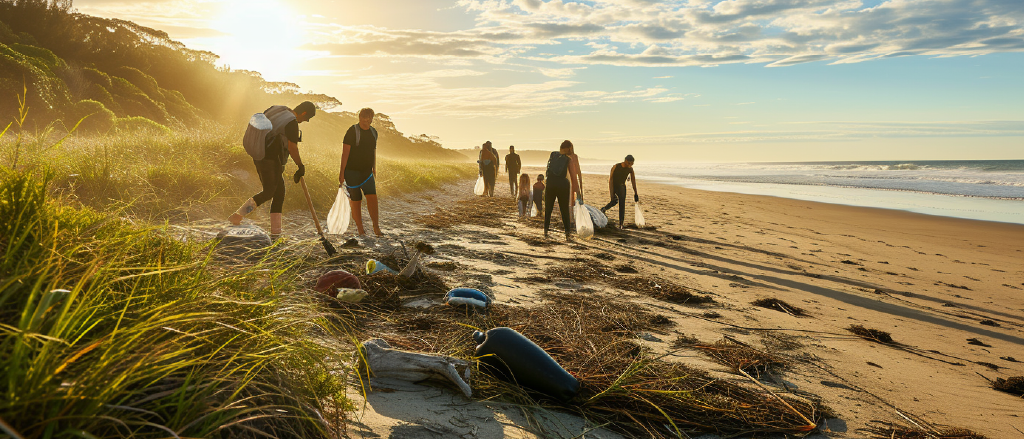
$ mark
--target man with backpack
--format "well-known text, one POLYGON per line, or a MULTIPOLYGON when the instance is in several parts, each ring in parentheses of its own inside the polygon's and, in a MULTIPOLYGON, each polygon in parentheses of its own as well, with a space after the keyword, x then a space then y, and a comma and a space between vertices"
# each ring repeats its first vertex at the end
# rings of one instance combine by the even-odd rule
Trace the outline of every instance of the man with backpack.
POLYGON ((517 194, 519 189, 518 184, 519 180, 518 175, 521 170, 521 160, 519 155, 515 153, 514 145, 509 147, 510 153, 505 157, 506 161, 506 171, 508 174, 511 192, 514 198, 517 194))
POLYGON ((498 155, 492 146, 491 141, 486 141, 483 145, 478 159, 480 174, 484 178, 485 188, 484 194, 492 198, 495 185, 498 166, 498 155))
POLYGON ((362 108, 358 114, 359 122, 351 126, 345 134, 343 142, 343 151, 339 176, 339 183, 347 188, 350 196, 350 204, 352 212, 352 217, 357 227, 359 235, 365 235, 361 213, 361 202, 364 195, 367 201, 367 208, 372 224, 375 235, 382 236, 383 234, 379 226, 379 212, 378 201, 375 189, 376 151, 378 133, 371 125, 375 112, 369 108, 362 108))
POLYGON ((307 121, 316 114, 316 107, 312 102, 306 101, 296 106, 294 110, 284 106, 272 106, 264 112, 254 115, 253 119, 259 126, 254 126, 252 121, 247 129, 243 144, 252 158, 262 185, 262 191, 247 200, 228 220, 234 225, 239 225, 245 216, 267 201, 272 200, 270 210, 271 234, 278 235, 282 230, 282 211, 285 193, 283 174, 289 154, 298 167, 293 177, 295 184, 304 176, 305 170, 297 146, 302 137, 297 124, 307 121))

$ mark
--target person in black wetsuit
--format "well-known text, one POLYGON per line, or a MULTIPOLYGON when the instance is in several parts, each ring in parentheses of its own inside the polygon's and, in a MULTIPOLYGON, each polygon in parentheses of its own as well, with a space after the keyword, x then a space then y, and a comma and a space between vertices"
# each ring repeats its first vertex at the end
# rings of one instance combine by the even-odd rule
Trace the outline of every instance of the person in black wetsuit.
POLYGON ((571 227, 570 223, 569 204, 570 189, 574 185, 570 180, 576 180, 577 176, 576 167, 570 156, 573 144, 566 139, 561 145, 559 151, 552 152, 547 163, 546 174, 547 185, 545 191, 545 216, 544 235, 548 238, 552 210, 557 200, 565 232, 565 239, 569 243, 571 227))
POLYGON ((306 101, 296 106, 294 110, 281 106, 275 106, 268 109, 263 113, 274 123, 272 131, 267 135, 265 158, 253 161, 262 186, 262 191, 250 198, 228 218, 233 225, 239 225, 245 216, 266 202, 272 200, 270 210, 271 234, 276 235, 282 233, 282 213, 285 194, 285 186, 283 174, 288 157, 291 156, 298 168, 293 177, 294 182, 298 183, 300 178, 304 176, 305 168, 300 156, 297 143, 301 142, 301 133, 298 127, 299 123, 306 122, 316 114, 316 107, 312 102, 306 101))
POLYGON ((615 164, 611 169, 609 180, 609 188, 611 196, 611 201, 601 209, 603 213, 617 204, 619 205, 619 222, 618 227, 622 230, 625 213, 626 197, 626 187, 625 183, 627 179, 631 180, 633 189, 635 202, 639 202, 635 179, 635 174, 633 169, 634 159, 632 155, 627 155, 622 163, 615 164))
POLYGON ((378 133, 371 125, 375 112, 369 108, 363 108, 359 113, 359 123, 352 125, 346 133, 343 142, 343 152, 339 177, 339 183, 345 186, 349 193, 353 219, 357 227, 359 235, 364 235, 364 230, 361 213, 361 201, 364 194, 367 201, 367 209, 371 219, 375 235, 382 236, 383 234, 379 227, 378 201, 375 189, 376 169, 376 150, 378 133))

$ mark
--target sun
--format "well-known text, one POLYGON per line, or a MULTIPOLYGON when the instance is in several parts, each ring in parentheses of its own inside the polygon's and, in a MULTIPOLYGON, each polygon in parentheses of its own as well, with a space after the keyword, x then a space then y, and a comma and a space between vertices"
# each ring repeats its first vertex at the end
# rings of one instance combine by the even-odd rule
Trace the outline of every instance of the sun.
POLYGON ((224 36, 218 39, 210 50, 219 55, 221 64, 236 69, 259 71, 266 79, 273 81, 288 81, 297 70, 296 65, 304 59, 299 48, 304 43, 301 22, 285 3, 277 0, 223 0, 219 14, 210 24, 215 30, 222 32, 224 36))

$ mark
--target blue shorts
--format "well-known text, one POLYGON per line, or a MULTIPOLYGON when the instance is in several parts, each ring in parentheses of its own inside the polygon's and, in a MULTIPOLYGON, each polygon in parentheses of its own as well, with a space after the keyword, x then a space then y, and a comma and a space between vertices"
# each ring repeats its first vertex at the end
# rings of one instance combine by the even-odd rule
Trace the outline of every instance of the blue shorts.
POLYGON ((361 201, 364 193, 366 195, 376 195, 375 184, 375 178, 371 173, 345 169, 344 173, 345 179, 345 184, 348 189, 351 201, 361 201))

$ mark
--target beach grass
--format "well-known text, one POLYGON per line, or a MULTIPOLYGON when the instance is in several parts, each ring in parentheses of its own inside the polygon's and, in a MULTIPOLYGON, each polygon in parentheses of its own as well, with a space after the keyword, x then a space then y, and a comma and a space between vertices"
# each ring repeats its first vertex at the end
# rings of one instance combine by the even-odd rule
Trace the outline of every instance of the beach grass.
MULTIPOLYGON (((193 218, 226 217, 248 198, 262 190, 252 159, 242 148, 239 135, 218 125, 212 124, 188 130, 142 130, 131 132, 114 131, 102 136, 65 136, 65 131, 55 129, 17 136, 0 136, 0 156, 9 167, 20 169, 46 169, 52 176, 51 187, 68 195, 68 199, 99 210, 115 211, 122 215, 155 222, 181 222, 193 218)), ((468 163, 379 157, 377 168, 377 189, 380 196, 395 196, 440 188, 446 184, 473 177, 476 168, 468 163)), ((326 212, 334 202, 338 187, 341 149, 318 144, 311 146, 299 144, 306 171, 305 181, 315 208, 326 212)), ((284 172, 286 191, 285 211, 307 209, 305 198, 292 178, 297 167, 290 159, 284 172)))
POLYGON ((0 425, 10 437, 267 437, 322 437, 344 425, 344 383, 331 367, 337 349, 325 347, 318 339, 347 339, 304 294, 298 294, 293 269, 302 262, 282 251, 249 264, 227 266, 214 255, 211 245, 175 240, 166 228, 145 226, 87 207, 74 207, 61 193, 52 191, 52 174, 1 169, 0 176, 0 253, 0 366, 5 372, 0 384, 0 425))

